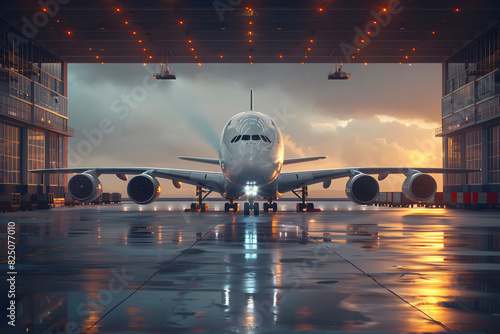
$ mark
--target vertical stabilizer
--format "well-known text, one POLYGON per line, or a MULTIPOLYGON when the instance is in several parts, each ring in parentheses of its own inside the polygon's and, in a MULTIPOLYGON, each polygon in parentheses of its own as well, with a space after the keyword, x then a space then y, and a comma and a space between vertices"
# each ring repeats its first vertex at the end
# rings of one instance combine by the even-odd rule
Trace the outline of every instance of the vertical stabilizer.
POLYGON ((254 111, 254 102, 253 93, 253 89, 250 89, 250 111, 254 111))

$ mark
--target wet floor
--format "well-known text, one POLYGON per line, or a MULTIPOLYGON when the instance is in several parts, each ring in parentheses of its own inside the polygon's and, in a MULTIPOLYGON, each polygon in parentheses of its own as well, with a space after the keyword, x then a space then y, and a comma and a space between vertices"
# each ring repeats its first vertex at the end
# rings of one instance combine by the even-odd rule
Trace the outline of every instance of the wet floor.
MULTIPOLYGON (((2 275, 7 275, 7 222, 15 222, 16 264, 16 327, 9 326, 2 315, 1 333, 175 333, 198 332, 237 333, 285 333, 306 331, 379 333, 456 332, 499 333, 500 324, 500 212, 435 209, 379 208, 332 202, 316 204, 329 211, 318 213, 296 213, 290 211, 246 217, 242 213, 228 214, 218 211, 206 213, 186 213, 179 210, 190 203, 160 202, 156 205, 142 206, 128 203, 118 206, 62 208, 44 211, 1 214, 2 275)), ((0 297, 4 311, 10 301, 4 291, 0 297)), ((216 210, 222 208, 223 202, 210 204, 216 210)), ((9 288, 2 279, 2 292, 9 288)))

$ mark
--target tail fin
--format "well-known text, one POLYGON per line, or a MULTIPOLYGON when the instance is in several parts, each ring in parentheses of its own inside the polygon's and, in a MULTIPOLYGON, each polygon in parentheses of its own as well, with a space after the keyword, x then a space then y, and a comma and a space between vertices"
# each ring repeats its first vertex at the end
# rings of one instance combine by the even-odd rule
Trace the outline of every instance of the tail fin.
POLYGON ((250 89, 250 111, 254 111, 254 102, 253 93, 253 89, 250 89))

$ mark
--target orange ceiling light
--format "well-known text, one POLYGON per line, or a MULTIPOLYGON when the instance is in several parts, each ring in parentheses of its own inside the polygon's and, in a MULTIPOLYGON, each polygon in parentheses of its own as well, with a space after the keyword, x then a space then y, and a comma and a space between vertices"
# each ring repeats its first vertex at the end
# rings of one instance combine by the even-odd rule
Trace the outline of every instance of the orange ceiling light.
POLYGON ((317 9, 321 12, 323 12, 323 8, 321 8, 317 9))
POLYGON ((119 12, 120 12, 120 8, 116 8, 116 11, 119 12))
POLYGON ((181 25, 185 23, 183 21, 179 21, 180 26, 181 25))

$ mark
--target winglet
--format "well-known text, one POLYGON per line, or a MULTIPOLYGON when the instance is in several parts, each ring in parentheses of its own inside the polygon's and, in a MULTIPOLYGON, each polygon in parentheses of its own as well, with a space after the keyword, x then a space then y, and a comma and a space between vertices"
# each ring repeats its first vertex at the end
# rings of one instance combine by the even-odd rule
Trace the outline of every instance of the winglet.
POLYGON ((254 111, 254 106, 253 108, 254 104, 253 91, 253 89, 250 89, 250 111, 254 111))

